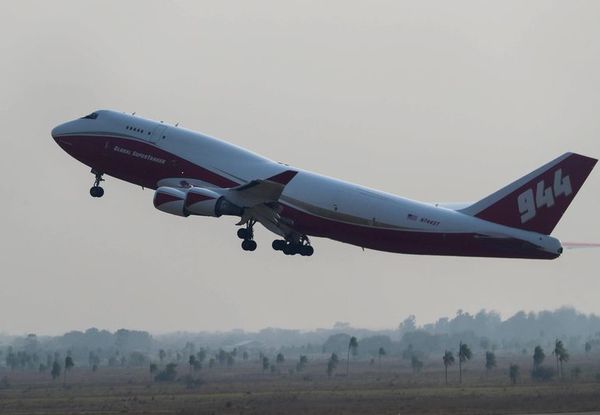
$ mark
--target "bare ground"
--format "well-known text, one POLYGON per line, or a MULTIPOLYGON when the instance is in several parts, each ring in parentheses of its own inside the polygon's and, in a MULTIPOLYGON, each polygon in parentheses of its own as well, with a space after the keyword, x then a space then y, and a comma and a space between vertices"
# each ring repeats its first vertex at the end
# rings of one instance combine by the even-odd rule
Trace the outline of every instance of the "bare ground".
POLYGON ((262 373, 256 362, 239 363, 235 368, 204 369, 192 375, 193 383, 183 379, 191 374, 183 363, 179 369, 180 380, 172 383, 154 383, 146 369, 124 368, 101 368, 96 374, 87 368, 76 368, 67 376, 67 387, 63 386, 62 378, 53 382, 47 373, 23 372, 1 372, 0 377, 8 378, 8 386, 0 390, 0 414, 71 414, 75 413, 102 414, 132 413, 139 414, 298 414, 317 413, 340 414, 491 414, 579 412, 600 411, 600 383, 596 378, 596 367, 591 361, 577 378, 570 377, 541 384, 530 381, 522 368, 522 378, 517 385, 510 385, 505 366, 489 372, 467 368, 462 386, 457 384, 456 368, 452 368, 449 387, 443 383, 443 371, 433 363, 421 373, 413 375, 403 362, 388 361, 383 369, 363 362, 353 362, 349 376, 339 374, 330 378, 326 376, 324 362, 314 363, 303 373, 289 373, 285 366, 277 373, 262 373))

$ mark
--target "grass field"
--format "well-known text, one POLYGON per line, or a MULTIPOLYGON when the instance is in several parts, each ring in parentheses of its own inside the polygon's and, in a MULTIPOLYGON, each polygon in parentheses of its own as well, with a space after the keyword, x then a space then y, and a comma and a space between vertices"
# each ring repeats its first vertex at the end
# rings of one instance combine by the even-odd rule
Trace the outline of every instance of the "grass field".
POLYGON ((8 384, 0 388, 0 414, 67 414, 71 413, 110 414, 124 413, 175 414, 213 413, 218 414, 290 414, 323 413, 431 414, 438 413, 464 414, 529 413, 579 412, 600 411, 600 383, 595 376, 600 370, 592 359, 570 362, 569 367, 582 367, 577 379, 567 374, 566 379, 540 383, 533 382, 527 377, 529 359, 520 360, 521 378, 517 385, 511 385, 507 373, 508 359, 499 359, 499 367, 489 372, 478 369, 480 362, 468 362, 462 385, 458 385, 457 367, 452 367, 449 376, 450 386, 445 386, 443 366, 433 361, 427 364, 421 373, 413 374, 405 361, 386 359, 381 367, 364 362, 352 362, 349 375, 345 377, 345 365, 341 364, 336 375, 328 377, 325 372, 325 361, 312 362, 303 373, 289 373, 292 363, 282 365, 279 373, 262 373, 258 362, 241 362, 232 368, 203 369, 192 376, 194 382, 184 381, 190 374, 186 364, 178 366, 178 382, 154 383, 147 368, 101 368, 95 373, 85 367, 76 367, 68 374, 67 385, 63 387, 63 379, 52 381, 48 373, 0 371, 0 378, 6 377, 8 384))

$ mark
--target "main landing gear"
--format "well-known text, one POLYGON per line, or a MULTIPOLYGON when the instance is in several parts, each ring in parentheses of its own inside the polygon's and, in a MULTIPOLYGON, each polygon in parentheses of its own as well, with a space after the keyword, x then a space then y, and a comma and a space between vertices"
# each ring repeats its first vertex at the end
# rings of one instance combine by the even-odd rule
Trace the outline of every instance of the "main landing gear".
POLYGON ((299 254, 302 256, 311 256, 314 252, 314 248, 310 244, 307 237, 304 236, 296 241, 292 239, 282 240, 274 240, 272 244, 272 248, 277 251, 282 251, 286 255, 294 255, 299 254))
POLYGON ((90 194, 92 197, 97 198, 102 197, 104 194, 104 190, 100 185, 100 183, 105 180, 102 178, 103 174, 92 169, 92 173, 95 174, 95 180, 94 184, 90 189, 90 194))
POLYGON ((257 221, 251 220, 246 223, 246 228, 242 228, 238 229, 237 234, 238 237, 243 240, 241 246, 244 251, 254 251, 257 247, 257 243, 252 239, 254 238, 253 227, 256 222, 257 221))
MULTIPOLYGON (((295 234, 287 237, 283 240, 274 240, 272 244, 272 248, 277 251, 281 251, 286 255, 294 255, 298 254, 302 256, 310 256, 314 254, 314 249, 305 235, 299 235, 295 234)), ((254 240, 253 226, 256 224, 256 220, 251 219, 246 222, 246 227, 237 230, 237 235, 242 241, 241 247, 245 251, 253 251, 257 249, 257 244, 254 240)))

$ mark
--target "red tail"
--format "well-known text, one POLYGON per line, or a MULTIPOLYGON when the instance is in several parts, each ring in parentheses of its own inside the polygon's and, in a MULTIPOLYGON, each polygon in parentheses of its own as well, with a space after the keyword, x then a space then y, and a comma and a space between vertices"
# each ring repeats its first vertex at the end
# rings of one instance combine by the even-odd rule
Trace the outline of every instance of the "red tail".
POLYGON ((567 153, 533 172, 461 211, 470 215, 489 221, 508 226, 549 235, 555 227, 592 170, 596 163, 596 159, 573 153, 567 153))

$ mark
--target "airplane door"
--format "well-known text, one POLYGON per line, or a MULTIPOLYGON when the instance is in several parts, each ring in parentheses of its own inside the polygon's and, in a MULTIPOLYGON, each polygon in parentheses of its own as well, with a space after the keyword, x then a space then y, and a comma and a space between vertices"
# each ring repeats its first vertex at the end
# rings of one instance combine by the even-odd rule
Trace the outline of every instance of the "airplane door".
POLYGON ((155 128, 150 137, 149 140, 151 143, 159 145, 166 138, 166 134, 168 127, 169 126, 163 125, 162 124, 155 128))

